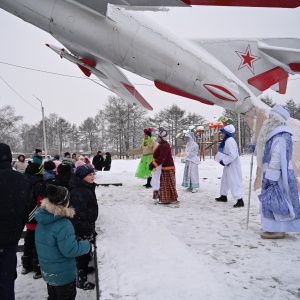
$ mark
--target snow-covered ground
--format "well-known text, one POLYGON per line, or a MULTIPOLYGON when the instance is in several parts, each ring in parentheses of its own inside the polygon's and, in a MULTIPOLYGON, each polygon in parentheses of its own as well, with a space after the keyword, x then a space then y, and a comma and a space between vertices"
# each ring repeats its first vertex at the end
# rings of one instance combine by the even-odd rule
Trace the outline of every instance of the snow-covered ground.
MULTIPOLYGON (((97 172, 96 183, 123 183, 123 186, 98 187, 96 191, 99 205, 99 216, 97 224, 97 251, 101 300, 111 300, 115 299, 134 300, 224 300, 300 299, 300 233, 289 233, 284 240, 264 240, 260 238, 260 220, 258 212, 258 204, 257 193, 252 191, 250 204, 249 225, 247 230, 247 212, 249 188, 250 156, 241 156, 243 175, 243 183, 245 208, 232 208, 234 202, 230 194, 228 203, 218 203, 213 199, 219 195, 220 178, 222 174, 222 166, 208 158, 199 165, 200 189, 194 194, 181 187, 184 167, 179 158, 175 158, 177 187, 180 203, 179 207, 171 206, 153 205, 152 190, 141 186, 147 182, 134 177, 139 160, 113 160, 111 172, 97 172)), ((46 283, 42 279, 36 280, 32 279, 32 274, 20 275, 20 254, 18 264, 18 278, 16 282, 16 299, 47 299, 46 283)), ((95 292, 78 290, 77 299, 95 299, 95 292)), ((256 163, 252 172, 255 173, 256 163)))

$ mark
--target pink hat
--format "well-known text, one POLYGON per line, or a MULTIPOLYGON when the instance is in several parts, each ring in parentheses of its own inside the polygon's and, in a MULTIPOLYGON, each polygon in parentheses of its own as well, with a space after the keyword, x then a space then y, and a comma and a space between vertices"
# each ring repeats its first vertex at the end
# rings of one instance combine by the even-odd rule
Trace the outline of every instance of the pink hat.
POLYGON ((83 160, 78 160, 75 164, 75 168, 79 167, 80 166, 85 165, 85 162, 81 161, 83 160))

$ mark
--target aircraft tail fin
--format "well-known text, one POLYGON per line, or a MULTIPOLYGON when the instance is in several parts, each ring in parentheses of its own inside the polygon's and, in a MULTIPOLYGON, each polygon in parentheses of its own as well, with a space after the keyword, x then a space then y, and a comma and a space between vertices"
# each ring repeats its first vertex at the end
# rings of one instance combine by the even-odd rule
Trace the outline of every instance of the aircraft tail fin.
POLYGON ((224 39, 209 41, 210 40, 193 41, 195 42, 219 60, 228 68, 242 81, 247 85, 256 96, 260 95, 264 91, 270 88, 282 94, 286 93, 287 82, 289 74, 293 75, 300 74, 300 39, 288 38, 272 38, 268 39, 224 39))

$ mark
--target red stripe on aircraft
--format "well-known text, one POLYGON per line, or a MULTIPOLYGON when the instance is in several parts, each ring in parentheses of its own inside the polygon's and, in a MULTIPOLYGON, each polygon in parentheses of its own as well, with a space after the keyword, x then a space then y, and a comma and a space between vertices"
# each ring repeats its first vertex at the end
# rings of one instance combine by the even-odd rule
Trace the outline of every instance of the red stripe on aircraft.
POLYGON ((265 91, 273 85, 277 83, 279 83, 279 93, 284 94, 286 91, 287 84, 288 74, 286 71, 279 67, 277 67, 270 70, 248 79, 248 83, 256 88, 261 91, 265 91))
MULTIPOLYGON (((79 60, 86 64, 92 67, 95 67, 95 63, 94 61, 90 59, 83 58, 79 60)), ((91 73, 91 71, 83 66, 82 66, 78 64, 77 64, 81 71, 88 77, 90 77, 91 73)))
POLYGON ((300 0, 263 0, 265 1, 257 0, 180 0, 187 5, 203 5, 224 6, 237 6, 258 7, 272 7, 291 8, 295 8, 300 6, 300 0))
POLYGON ((153 110, 153 109, 150 105, 136 89, 132 86, 128 84, 121 82, 124 87, 141 103, 145 108, 149 110, 153 110))
POLYGON ((162 83, 157 81, 154 81, 155 86, 159 89, 163 91, 183 97, 192 99, 208 105, 214 105, 214 103, 193 95, 182 91, 173 87, 162 83))
POLYGON ((292 71, 296 72, 300 72, 300 63, 290 63, 289 66, 290 67, 292 71))
POLYGON ((204 87, 213 95, 218 98, 222 100, 233 102, 237 102, 238 100, 230 91, 223 87, 218 85, 210 84, 204 84, 204 87), (223 95, 221 95, 217 93, 211 89, 209 88, 212 87, 221 91, 222 92, 227 93, 230 98, 223 95), (232 99, 233 98, 235 99, 232 99))

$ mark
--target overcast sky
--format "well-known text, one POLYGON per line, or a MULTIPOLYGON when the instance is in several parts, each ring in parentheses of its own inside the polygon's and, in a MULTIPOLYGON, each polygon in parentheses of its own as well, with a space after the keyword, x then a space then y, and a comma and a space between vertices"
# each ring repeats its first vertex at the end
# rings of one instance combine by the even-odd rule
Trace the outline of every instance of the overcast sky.
MULTIPOLYGON (((24 116, 23 121, 32 125, 41 119, 40 103, 33 95, 43 101, 46 117, 51 113, 56 113, 70 122, 79 125, 88 117, 94 117, 99 109, 103 108, 108 96, 113 94, 90 80, 86 79, 78 67, 64 59, 60 59, 58 55, 45 46, 46 42, 60 47, 60 44, 47 33, 15 17, 0 9, 0 107, 9 104, 16 108, 16 114, 24 116), (50 72, 54 74, 33 71, 26 68, 50 72), (62 76, 56 74, 69 75, 62 76)), ((280 37, 293 37, 300 38, 300 8, 295 9, 206 7, 172 9, 168 12, 152 13, 148 12, 144 14, 179 36, 193 38, 280 37)), ((125 71, 130 81, 135 84, 137 89, 152 106, 155 113, 162 109, 175 104, 189 112, 194 112, 203 116, 208 120, 221 116, 223 109, 216 106, 207 106, 198 102, 162 92, 155 88, 152 82, 125 71)), ((275 101, 280 102, 293 98, 296 102, 300 102, 300 75, 290 77, 288 84, 288 93, 283 96, 268 91, 268 93, 275 101)))

